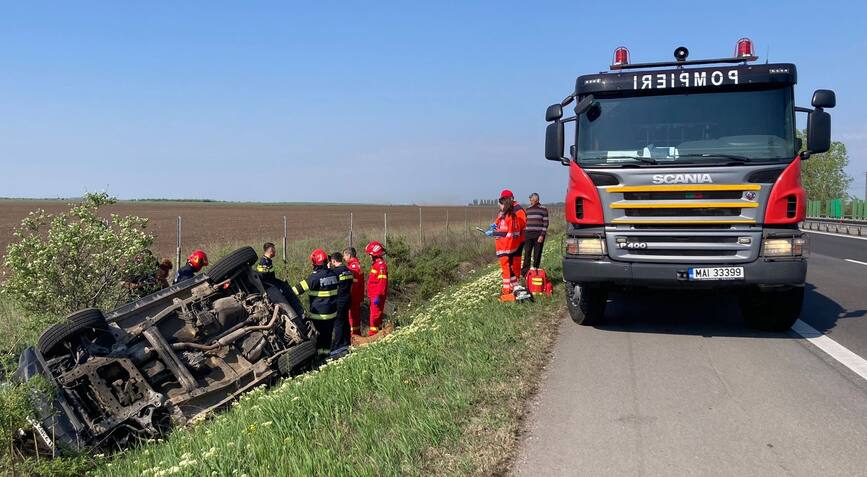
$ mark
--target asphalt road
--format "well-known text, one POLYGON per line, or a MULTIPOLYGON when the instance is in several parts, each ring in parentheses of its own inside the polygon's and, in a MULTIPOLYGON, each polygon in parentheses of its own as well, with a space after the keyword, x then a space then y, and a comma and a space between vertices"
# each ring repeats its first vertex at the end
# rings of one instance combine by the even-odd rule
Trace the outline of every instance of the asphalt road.
MULTIPOLYGON (((794 332, 765 333, 744 329, 737 306, 728 295, 667 294, 631 297, 628 307, 623 296, 612 297, 605 327, 582 327, 565 318, 539 393, 532 405, 519 455, 513 466, 514 475, 761 475, 867 475, 867 381, 794 332)), ((802 320, 863 358, 867 354, 867 266, 845 259, 867 262, 867 241, 810 234, 812 254, 808 275, 809 285, 802 320)))

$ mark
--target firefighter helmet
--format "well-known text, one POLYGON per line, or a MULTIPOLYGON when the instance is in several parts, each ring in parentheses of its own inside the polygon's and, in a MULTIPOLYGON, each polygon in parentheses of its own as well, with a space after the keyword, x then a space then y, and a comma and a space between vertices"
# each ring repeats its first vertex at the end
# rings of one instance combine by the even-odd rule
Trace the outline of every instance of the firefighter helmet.
POLYGON ((314 266, 320 266, 324 265, 328 258, 328 256, 324 250, 320 249, 316 249, 310 254, 310 259, 314 266))
POLYGON ((207 255, 204 251, 196 249, 188 258, 188 263, 197 271, 201 270, 203 267, 208 265, 208 260, 207 255))
POLYGON ((380 256, 384 254, 384 248, 382 244, 377 241, 373 241, 368 244, 365 249, 365 252, 370 255, 376 257, 380 256))

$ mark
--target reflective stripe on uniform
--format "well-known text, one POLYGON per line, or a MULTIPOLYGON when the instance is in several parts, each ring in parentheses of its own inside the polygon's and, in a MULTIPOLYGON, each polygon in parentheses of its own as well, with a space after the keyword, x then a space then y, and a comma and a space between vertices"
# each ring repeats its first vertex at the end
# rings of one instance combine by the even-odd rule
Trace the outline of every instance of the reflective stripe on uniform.
POLYGON ((311 319, 322 320, 324 320, 336 318, 337 314, 335 311, 335 313, 325 314, 319 314, 310 312, 308 315, 311 319))
POLYGON ((264 273, 271 271, 272 267, 266 267, 261 264, 257 264, 255 268, 257 272, 264 273))
POLYGON ((302 280, 300 283, 301 287, 306 291, 309 291, 309 285, 306 280, 302 280))
POLYGON ((369 328, 370 331, 377 332, 379 329, 377 327, 371 326, 369 328))
POLYGON ((377 279, 387 279, 387 275, 379 275, 378 274, 377 279))
POLYGON ((340 275, 339 280, 341 281, 350 280, 354 280, 354 277, 351 275, 340 275))
POLYGON ((317 291, 313 290, 308 292, 309 295, 315 297, 328 297, 337 296, 338 294, 338 290, 329 290, 317 291))

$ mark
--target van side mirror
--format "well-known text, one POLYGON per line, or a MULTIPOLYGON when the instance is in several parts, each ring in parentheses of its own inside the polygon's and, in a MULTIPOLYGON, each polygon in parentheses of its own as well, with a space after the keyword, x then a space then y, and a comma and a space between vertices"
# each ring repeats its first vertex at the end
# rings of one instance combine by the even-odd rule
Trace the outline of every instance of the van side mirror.
POLYGON ((808 113, 807 126, 807 150, 811 153, 821 153, 829 150, 831 143, 831 119, 830 114, 819 109, 808 113))
POLYGON ((557 103, 549 106, 546 111, 546 121, 550 122, 558 120, 561 118, 563 113, 561 103, 557 103))
POLYGON ((836 105, 836 97, 834 91, 830 90, 823 89, 819 89, 814 92, 811 103, 813 107, 818 108, 834 108, 836 105))
POLYGON ((549 124, 546 128, 545 151, 546 159, 555 161, 564 162, 563 154, 565 141, 563 122, 556 121, 549 124))

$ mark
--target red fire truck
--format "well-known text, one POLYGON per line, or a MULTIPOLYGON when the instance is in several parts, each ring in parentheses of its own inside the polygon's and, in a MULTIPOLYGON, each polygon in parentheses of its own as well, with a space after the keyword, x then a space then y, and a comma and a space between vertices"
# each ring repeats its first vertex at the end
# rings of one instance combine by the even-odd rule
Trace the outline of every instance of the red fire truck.
POLYGON ((807 264, 807 242, 798 225, 805 217, 806 196, 800 181, 800 164, 812 155, 830 149, 830 116, 824 109, 835 107, 835 92, 821 89, 812 94, 812 110, 794 106, 795 64, 757 64, 752 42, 745 38, 738 41, 734 57, 691 61, 684 46, 674 50, 675 61, 631 64, 627 48, 617 48, 609 71, 577 77, 574 93, 547 108, 546 157, 570 168, 566 207, 567 234, 563 264, 570 315, 579 324, 597 324, 603 320, 610 290, 639 288, 696 289, 729 289, 735 293, 747 324, 765 330, 787 330, 801 313, 807 264), (806 151, 796 129, 795 112, 807 112, 806 151), (575 137, 568 157, 564 157, 564 124, 574 123, 575 137), (563 109, 574 102, 574 116, 563 118, 563 109))

